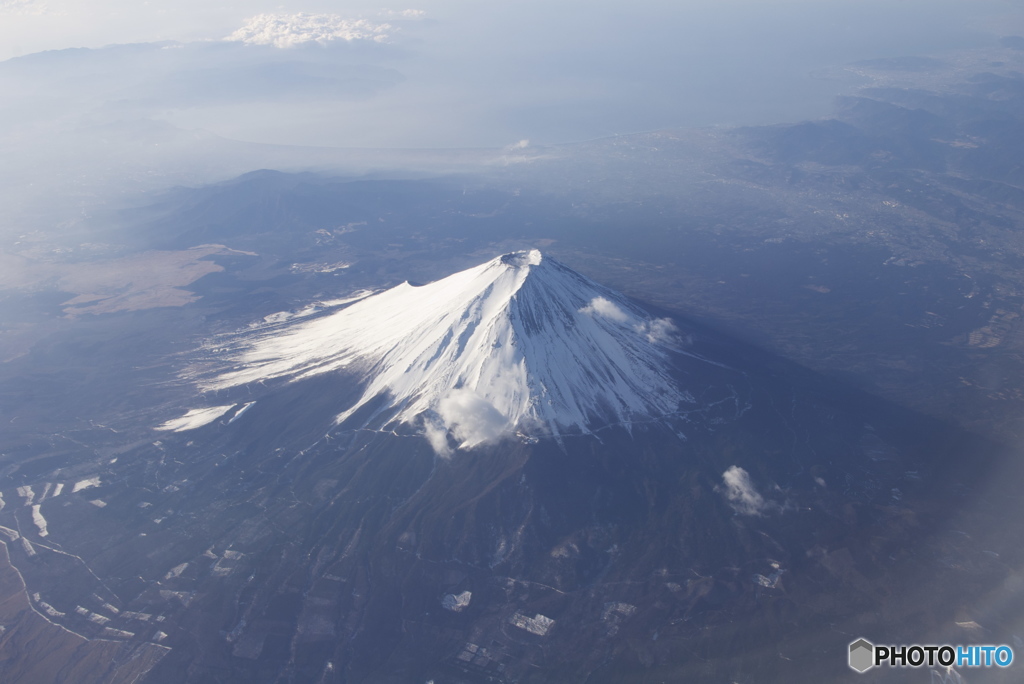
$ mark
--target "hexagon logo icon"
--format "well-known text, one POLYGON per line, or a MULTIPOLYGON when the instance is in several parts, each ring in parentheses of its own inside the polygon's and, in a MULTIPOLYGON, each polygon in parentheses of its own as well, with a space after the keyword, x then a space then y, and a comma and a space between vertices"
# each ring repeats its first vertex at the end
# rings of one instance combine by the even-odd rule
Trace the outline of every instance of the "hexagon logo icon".
POLYGON ((849 666, 857 672, 862 673, 874 666, 874 645, 862 638, 861 638, 849 644, 849 666))

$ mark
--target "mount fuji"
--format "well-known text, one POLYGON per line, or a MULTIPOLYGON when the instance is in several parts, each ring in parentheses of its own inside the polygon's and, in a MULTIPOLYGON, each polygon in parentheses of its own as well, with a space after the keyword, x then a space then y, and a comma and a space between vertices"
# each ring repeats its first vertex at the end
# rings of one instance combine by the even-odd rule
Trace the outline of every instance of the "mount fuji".
POLYGON ((510 434, 533 437, 586 434, 603 426, 653 422, 695 407, 693 394, 679 385, 672 372, 672 355, 685 354, 677 328, 669 319, 653 317, 620 295, 535 250, 513 252, 424 286, 404 284, 320 314, 243 334, 227 346, 230 369, 199 381, 204 390, 222 390, 274 379, 299 380, 345 370, 356 374, 365 389, 352 406, 340 407, 335 422, 390 428, 410 425, 423 431, 439 454, 448 455, 453 444, 468 449, 510 434))

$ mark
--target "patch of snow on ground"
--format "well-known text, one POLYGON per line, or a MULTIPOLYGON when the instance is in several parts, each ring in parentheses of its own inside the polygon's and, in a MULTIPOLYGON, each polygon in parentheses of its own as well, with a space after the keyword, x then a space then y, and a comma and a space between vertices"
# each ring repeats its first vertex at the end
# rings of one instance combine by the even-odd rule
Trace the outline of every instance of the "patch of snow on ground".
POLYGON ((63 617, 67 614, 56 609, 51 605, 44 601, 39 600, 38 603, 40 609, 49 616, 53 618, 58 618, 63 617))
POLYGON ((235 407, 233 403, 232 405, 218 406, 189 410, 184 416, 170 420, 162 424, 155 429, 163 431, 168 431, 181 432, 198 428, 213 422, 235 407))
POLYGON ((448 594, 443 597, 442 602, 442 606, 447 610, 454 612, 460 612, 469 606, 472 596, 471 591, 464 591, 459 594, 448 594))
POLYGON ((35 496, 32 486, 19 486, 16 490, 19 496, 23 497, 25 500, 25 506, 31 506, 35 496))
POLYGON ((99 476, 94 476, 83 480, 79 481, 73 486, 72 493, 75 493, 88 488, 101 486, 101 481, 99 476))
POLYGON ((133 632, 106 627, 101 636, 108 638, 119 638, 130 639, 135 636, 133 632))
POLYGON ((190 564, 186 562, 176 566, 166 573, 164 580, 175 578, 180 576, 188 566, 190 564))
POLYGON ((548 617, 541 614, 537 614, 532 618, 527 617, 517 611, 509 620, 511 624, 539 636, 545 636, 555 621, 548 617))
POLYGON ((254 400, 253 402, 249 402, 243 405, 228 422, 229 425, 233 423, 237 420, 252 406, 256 403, 254 400))
POLYGON ((120 615, 126 619, 140 621, 145 622, 149 622, 152 618, 152 614, 138 612, 132 611, 125 611, 120 615))
POLYGON ((44 537, 48 536, 47 523, 40 510, 41 506, 38 504, 34 504, 31 508, 33 522, 37 528, 40 537, 44 537))

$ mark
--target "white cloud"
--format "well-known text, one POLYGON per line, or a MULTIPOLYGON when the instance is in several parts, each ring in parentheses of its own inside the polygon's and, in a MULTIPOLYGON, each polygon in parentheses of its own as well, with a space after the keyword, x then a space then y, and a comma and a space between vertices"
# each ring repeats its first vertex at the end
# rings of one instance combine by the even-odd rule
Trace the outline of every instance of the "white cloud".
POLYGON ((648 341, 654 344, 669 345, 677 345, 679 342, 678 333, 678 329, 670 319, 664 318, 657 318, 637 325, 637 331, 644 335, 648 341))
POLYGON ((624 323, 630 320, 629 315, 613 302, 603 297, 596 297, 591 300, 589 305, 579 310, 581 312, 593 316, 601 316, 620 323, 624 323))
MULTIPOLYGON (((678 329, 669 318, 657 318, 636 323, 633 327, 638 333, 645 337, 648 342, 665 346, 678 346, 680 342, 678 334, 678 329)), ((621 324, 625 324, 632 320, 631 316, 615 303, 603 297, 595 297, 587 306, 580 309, 580 313, 584 313, 593 316, 600 316, 621 324)))
POLYGON ((463 388, 452 390, 437 403, 433 417, 425 420, 424 435, 438 456, 449 459, 453 452, 449 440, 449 434, 459 442, 458 448, 469 448, 494 441, 511 431, 512 424, 509 418, 501 413, 492 403, 472 390, 463 388))
POLYGON ((725 495, 730 504, 737 513, 745 515, 762 515, 766 510, 776 507, 773 503, 766 501, 762 495, 758 493, 752 482, 748 473, 745 469, 734 465, 728 468, 722 475, 725 488, 725 495))
POLYGON ((511 426, 508 417, 499 412, 491 402, 470 389, 455 389, 439 401, 436 410, 443 423, 460 442, 460 448, 468 448, 495 440, 510 430, 511 426))
POLYGON ((425 17, 427 13, 423 10, 413 9, 396 10, 390 9, 384 9, 379 12, 379 15, 383 17, 399 19, 421 19, 425 17))
POLYGON ((0 0, 0 15, 6 14, 11 15, 39 15, 52 14, 47 4, 38 0, 0 0))
POLYGON ((323 45, 339 40, 350 42, 360 40, 383 42, 388 40, 392 27, 385 23, 376 24, 364 19, 349 19, 333 14, 261 14, 249 19, 247 23, 224 40, 257 45, 272 45, 279 48, 289 48, 314 42, 323 45))
POLYGON ((448 431, 444 426, 434 422, 426 421, 424 428, 424 435, 437 455, 443 458, 449 458, 452 454, 452 450, 448 442, 448 431))

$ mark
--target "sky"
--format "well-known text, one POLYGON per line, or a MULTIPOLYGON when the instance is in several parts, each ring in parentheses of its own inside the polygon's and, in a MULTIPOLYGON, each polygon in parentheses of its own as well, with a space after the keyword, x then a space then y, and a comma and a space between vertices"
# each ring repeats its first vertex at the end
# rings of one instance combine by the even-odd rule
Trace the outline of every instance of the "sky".
MULTIPOLYGON (((520 0, 515 3, 431 1, 388 7, 366 2, 277 3, 252 1, 0 0, 0 58, 68 48, 171 41, 211 46, 233 35, 257 42, 261 37, 252 18, 269 14, 262 23, 263 37, 294 58, 357 63, 391 71, 361 91, 314 99, 282 89, 277 81, 264 82, 260 108, 252 108, 252 96, 197 103, 185 94, 192 68, 146 116, 243 140, 286 144, 373 147, 453 147, 498 146, 526 138, 539 143, 559 143, 665 127, 769 123, 824 115, 834 95, 850 86, 835 69, 852 60, 978 46, 1019 24, 1020 3, 983 0, 906 0, 882 3, 871 0, 741 0, 610 3, 520 0), (336 48, 376 41, 376 49, 357 55, 336 48), (311 25, 319 22, 342 28, 334 36, 311 25), (313 45, 335 56, 301 54, 313 45)), ((128 79, 118 99, 143 85, 128 79)), ((216 55, 202 58, 216 68, 216 55)), ((252 49, 255 64, 266 61, 252 49)), ((253 70, 241 75, 258 82, 253 70)))
MULTIPOLYGON (((20 216, 36 215, 40 203, 54 207, 54 187, 81 203, 136 188, 217 180, 275 163, 252 145, 300 148, 425 149, 501 148, 560 144, 656 129, 782 123, 827 116, 836 96, 860 85, 845 65, 857 60, 936 53, 995 44, 1002 35, 1024 35, 1024 2, 1017 0, 638 0, 633 2, 428 0, 407 5, 312 0, 287 4, 256 1, 0 0, 0 155, 0 198, 13 208, 35 201, 20 216)), ((12 218, 0 215, 0 238, 11 229, 12 218)))

